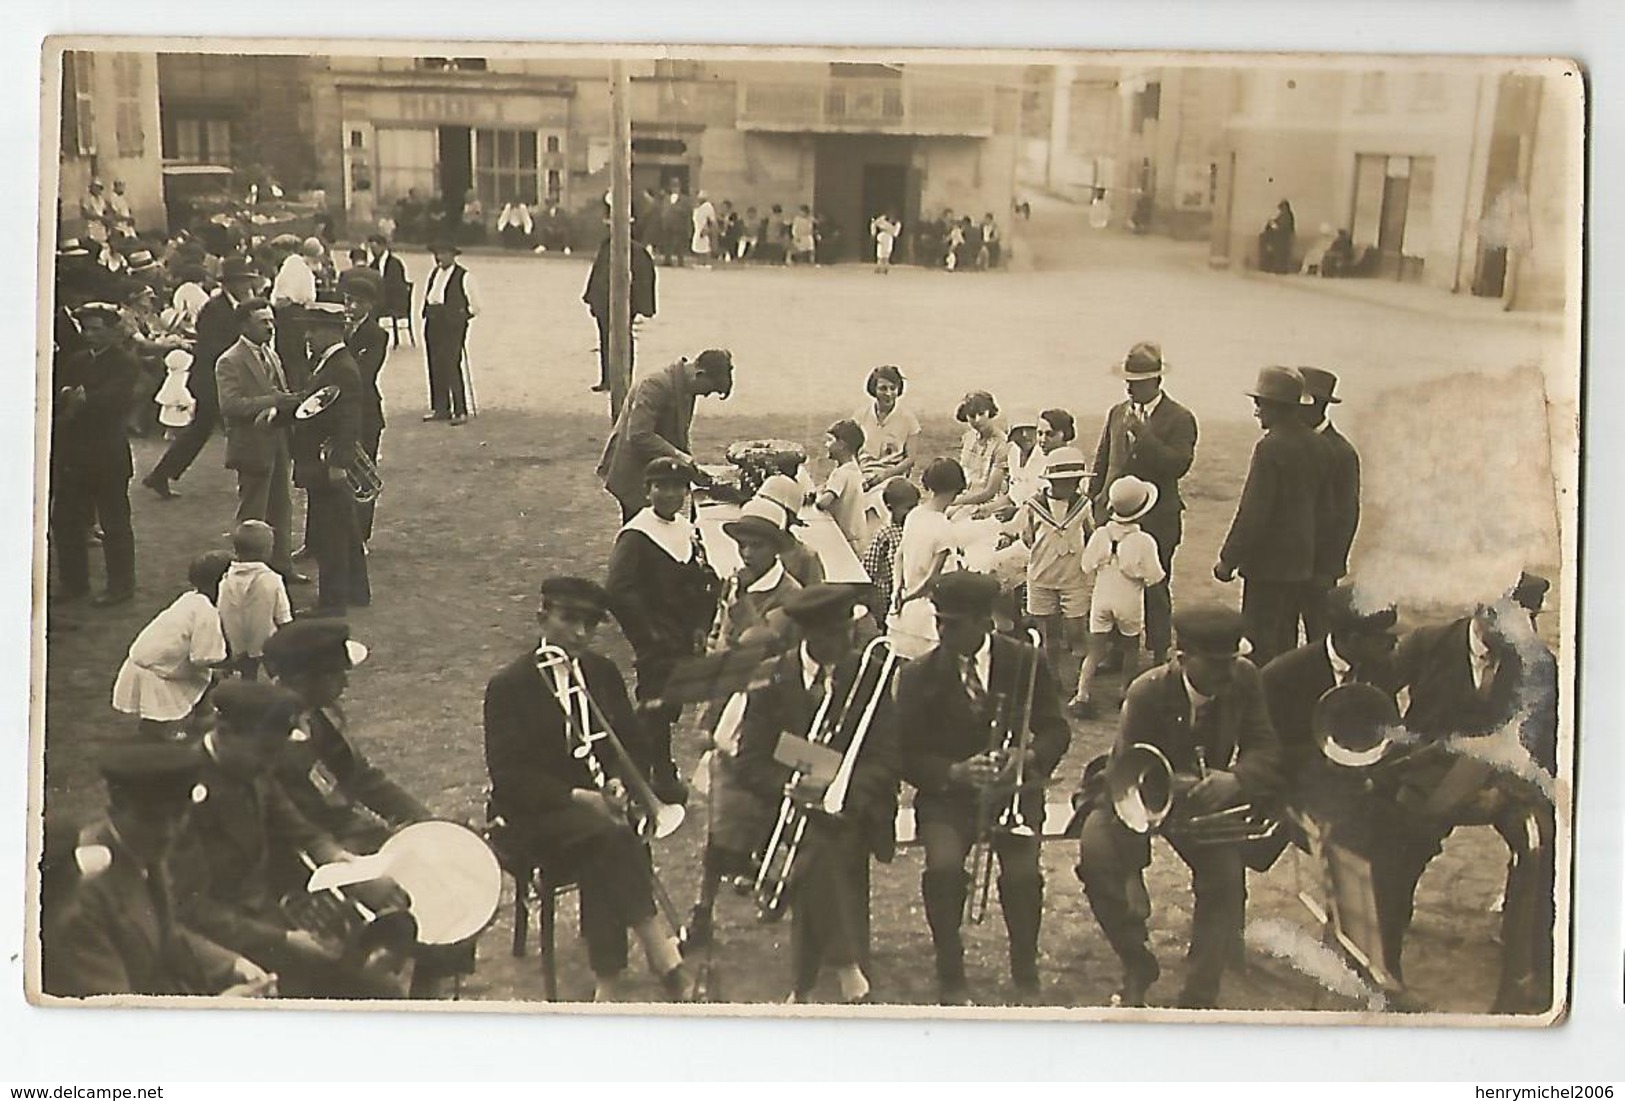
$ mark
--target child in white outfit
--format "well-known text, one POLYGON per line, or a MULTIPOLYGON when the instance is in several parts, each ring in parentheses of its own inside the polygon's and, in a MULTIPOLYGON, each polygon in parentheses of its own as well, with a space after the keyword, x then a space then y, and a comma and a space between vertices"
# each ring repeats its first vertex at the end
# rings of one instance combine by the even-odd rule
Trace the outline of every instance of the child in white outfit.
POLYGON ((1091 536, 1085 548, 1081 565, 1086 573, 1097 574, 1091 600, 1088 651, 1080 670, 1076 693, 1070 707, 1074 713, 1086 716, 1093 710, 1090 695, 1093 677, 1115 635, 1123 645, 1122 674, 1125 690, 1137 673, 1140 638, 1144 629, 1145 588, 1161 581, 1164 575, 1155 538, 1141 529, 1136 521, 1150 511, 1158 499, 1156 486, 1132 476, 1117 479, 1108 490, 1109 520, 1091 536))
POLYGON ((171 432, 189 426, 195 416, 196 402, 188 387, 192 355, 182 349, 176 349, 169 352, 164 359, 166 377, 154 397, 154 402, 160 407, 158 417, 160 423, 171 432))
POLYGON ((145 626, 134 640, 113 686, 112 703, 117 711, 138 716, 141 735, 152 740, 183 737, 202 699, 213 683, 213 668, 226 660, 227 651, 216 603, 222 577, 230 564, 230 556, 222 550, 201 555, 190 563, 188 577, 191 587, 145 626))
POLYGON ((293 619, 284 580, 266 564, 273 548, 274 530, 262 521, 248 520, 238 525, 233 534, 235 558, 220 586, 219 613, 226 639, 230 646, 234 665, 245 679, 256 679, 264 644, 277 629, 293 619))

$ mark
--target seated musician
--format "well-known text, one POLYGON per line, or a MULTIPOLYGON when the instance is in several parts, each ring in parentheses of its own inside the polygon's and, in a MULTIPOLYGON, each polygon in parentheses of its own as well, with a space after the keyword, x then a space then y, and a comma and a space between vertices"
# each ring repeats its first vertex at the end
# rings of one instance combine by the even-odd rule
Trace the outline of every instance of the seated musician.
POLYGON ((825 570, 820 556, 796 534, 795 529, 806 525, 800 517, 800 512, 811 488, 789 474, 781 473, 767 477, 753 499, 772 506, 782 528, 790 538, 781 552, 781 561, 787 573, 802 586, 809 586, 825 581, 825 570))
MULTIPOLYGON (((1140 676, 1128 689, 1113 751, 1114 758, 1140 742, 1161 750, 1174 770, 1172 819, 1217 811, 1268 797, 1276 790, 1279 748, 1265 705, 1258 670, 1244 658, 1243 618, 1231 610, 1210 606, 1185 609, 1174 616, 1175 654, 1171 661, 1140 676)), ((1161 973, 1146 930, 1150 907, 1143 877, 1151 855, 1149 835, 1132 831, 1118 817, 1110 800, 1086 785, 1083 795, 1089 805, 1082 829, 1077 872, 1095 916, 1125 971, 1114 1005, 1144 1006, 1147 991, 1161 973)), ((1215 1006, 1226 962, 1242 937, 1245 907, 1245 868, 1240 844, 1200 844, 1184 835, 1168 838, 1173 849, 1192 871, 1194 911, 1187 970, 1178 1003, 1183 1009, 1215 1006)))
POLYGON ((548 647, 561 649, 579 672, 579 682, 595 700, 632 759, 647 770, 649 753, 616 665, 587 647, 609 608, 607 595, 599 585, 577 577, 555 577, 543 582, 538 617, 540 642, 497 673, 487 685, 484 704, 485 757, 491 782, 492 815, 503 823, 500 847, 510 859, 535 864, 554 882, 576 881, 580 887, 582 932, 597 985, 594 1000, 615 1001, 628 960, 626 931, 630 928, 642 945, 650 969, 674 1002, 693 999, 693 979, 682 963, 676 939, 657 918, 648 853, 631 827, 616 789, 623 787, 616 757, 599 742, 593 754, 610 781, 601 789, 587 761, 572 754, 571 722, 560 703, 568 672, 540 667, 548 647))
MULTIPOLYGON (((779 557, 793 539, 777 522, 778 509, 766 501, 746 501, 739 517, 724 524, 723 532, 737 544, 742 566, 726 582, 720 615, 711 643, 712 651, 759 644, 775 652, 789 647, 795 638, 794 625, 785 612, 786 601, 801 590, 801 585, 785 571, 779 557)), ((777 797, 765 798, 739 782, 734 765, 738 748, 737 731, 718 730, 727 709, 715 706, 704 722, 719 741, 703 762, 710 786, 707 839, 697 900, 682 934, 685 948, 705 946, 711 942, 716 897, 723 878, 748 874, 750 861, 766 841, 777 807, 777 797)))
POLYGON ((939 644, 900 672, 896 692, 903 778, 917 789, 914 804, 918 833, 927 853, 921 893, 935 949, 940 1000, 945 1004, 970 1004, 960 930, 970 886, 965 864, 973 845, 988 839, 1000 865, 999 896, 1009 940, 1011 972, 1019 1001, 1035 1005, 1042 996, 1037 965, 1043 898, 1039 853, 1044 811, 1043 786, 1066 752, 1071 740, 1053 675, 1035 647, 991 631, 999 584, 992 576, 968 572, 942 574, 932 590, 939 644), (1025 783, 1019 801, 1021 816, 1033 833, 1029 836, 990 828, 1011 800, 1018 758, 990 743, 1002 711, 1025 695, 1028 675, 1034 676, 1030 718, 1031 744, 1021 769, 1025 783))
MULTIPOLYGON (((429 809, 370 762, 352 740, 348 720, 341 704, 351 669, 365 660, 367 648, 350 637, 350 628, 344 620, 325 617, 295 620, 279 629, 263 645, 263 662, 271 678, 297 695, 303 708, 296 733, 284 749, 275 768, 277 780, 303 816, 353 852, 373 853, 399 828, 434 817, 429 809)), ((475 945, 470 941, 461 944, 420 949, 413 975, 412 997, 437 997, 453 975, 473 973, 475 945)), ((301 881, 308 873, 297 863, 288 869, 301 881)))
POLYGON ((170 860, 174 841, 185 827, 198 789, 202 758, 195 744, 130 745, 108 751, 99 763, 109 794, 106 818, 83 828, 57 829, 48 821, 41 877, 43 990, 56 996, 216 994, 262 996, 274 993, 274 985, 262 967, 185 926, 177 914, 170 860))
POLYGON ((1398 681, 1410 694, 1402 725, 1423 747, 1399 764, 1394 800, 1409 816, 1408 842, 1387 864, 1377 892, 1384 944, 1392 953, 1395 972, 1411 917, 1417 881, 1457 825, 1492 824, 1511 852, 1501 930, 1502 969, 1492 1013, 1539 1013, 1551 1008, 1555 878, 1555 811, 1549 784, 1556 765, 1557 667, 1551 652, 1536 635, 1529 610, 1506 598, 1445 625, 1419 628, 1402 640, 1393 658, 1398 681), (1499 767, 1467 755, 1478 746, 1505 764, 1499 767))
MULTIPOLYGON (((811 810, 786 889, 792 912, 792 1003, 809 1001, 824 964, 836 973, 843 1003, 868 1003, 871 985, 865 971, 869 956, 869 857, 888 864, 894 855, 898 754, 890 689, 882 683, 871 690, 861 683, 845 716, 838 711, 859 672, 853 587, 818 584, 791 595, 783 610, 799 627, 802 644, 777 659, 768 685, 750 692, 741 726, 739 762, 747 783, 777 811, 790 771, 774 759, 781 734, 808 737, 821 702, 828 696, 827 722, 844 718, 827 748, 844 756, 866 705, 877 691, 880 698, 858 752, 841 814, 833 815, 811 810)), ((819 784, 796 793, 797 800, 821 801, 827 786, 819 784)), ((882 668, 879 656, 871 662, 875 677, 882 668)))
POLYGON ((400 996, 397 979, 348 956, 347 947, 308 929, 296 928, 279 904, 279 888, 273 881, 273 866, 303 851, 321 864, 354 856, 298 811, 272 773, 299 720, 303 704, 292 692, 272 684, 232 680, 215 690, 216 725, 202 740, 202 779, 210 797, 196 806, 173 863, 183 922, 279 976, 279 991, 286 996, 337 997, 400 996))

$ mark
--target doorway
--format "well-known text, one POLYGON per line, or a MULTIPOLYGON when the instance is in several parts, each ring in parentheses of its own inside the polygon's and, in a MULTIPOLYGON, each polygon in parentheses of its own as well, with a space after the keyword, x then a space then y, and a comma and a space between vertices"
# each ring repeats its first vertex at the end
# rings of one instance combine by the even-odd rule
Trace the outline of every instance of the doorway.
POLYGON ((473 186, 472 137, 471 128, 441 125, 438 129, 438 156, 441 199, 447 220, 453 224, 461 219, 464 195, 473 186))
MULTIPOLYGON (((870 163, 864 165, 862 180, 862 211, 870 220, 882 213, 888 213, 895 219, 905 218, 906 213, 909 178, 909 166, 905 164, 882 164, 870 163)), ((873 259, 875 245, 872 237, 866 237, 861 254, 866 259, 873 259)))

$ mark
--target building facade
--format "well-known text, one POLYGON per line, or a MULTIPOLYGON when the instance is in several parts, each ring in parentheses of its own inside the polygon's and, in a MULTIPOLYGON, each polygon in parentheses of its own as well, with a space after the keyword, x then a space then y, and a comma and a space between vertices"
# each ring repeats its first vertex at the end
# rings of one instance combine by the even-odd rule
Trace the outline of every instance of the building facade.
POLYGON ((114 182, 122 179, 138 231, 144 234, 166 229, 163 195, 157 55, 148 53, 65 51, 63 55, 57 222, 61 238, 84 236, 85 224, 79 207, 92 179, 100 179, 110 195, 114 182))
POLYGON ((216 165, 231 168, 255 182, 275 182, 290 192, 315 190, 338 182, 320 180, 316 170, 316 142, 310 78, 315 68, 311 58, 299 55, 165 54, 158 55, 159 92, 163 107, 162 144, 165 162, 186 165, 216 165))

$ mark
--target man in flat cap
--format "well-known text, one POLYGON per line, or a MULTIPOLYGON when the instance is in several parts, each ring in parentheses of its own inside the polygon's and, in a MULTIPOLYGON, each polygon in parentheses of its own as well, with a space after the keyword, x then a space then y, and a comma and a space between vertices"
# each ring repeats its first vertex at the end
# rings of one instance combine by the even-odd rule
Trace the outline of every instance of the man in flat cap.
POLYGON ((709 348, 692 361, 683 359, 636 381, 620 409, 597 470, 600 480, 621 505, 623 522, 632 518, 648 502, 644 492, 644 473, 652 459, 665 457, 690 470, 695 480, 704 483, 691 451, 690 434, 696 398, 714 393, 725 400, 732 392, 734 366, 730 351, 709 348))
POLYGON ((649 775, 650 751, 615 663, 590 649, 591 639, 608 612, 608 595, 595 582, 575 577, 553 577, 543 583, 537 617, 539 642, 492 677, 484 701, 485 758, 491 782, 490 816, 499 827, 492 840, 512 870, 543 866, 553 881, 573 880, 580 884, 582 932, 597 985, 595 1000, 617 1000, 628 959, 627 930, 638 936, 651 971, 660 978, 671 1000, 691 1000, 694 979, 682 965, 674 931, 663 926, 655 907, 645 844, 631 829, 626 815, 624 762, 601 741, 593 746, 593 756, 606 782, 601 787, 588 763, 573 751, 584 732, 576 719, 573 689, 584 689, 598 706, 641 776, 649 775))
MULTIPOLYGON (((1071 737, 1053 675, 1037 648, 992 631, 993 611, 1000 589, 997 579, 981 573, 953 572, 940 576, 931 593, 940 643, 899 673, 896 697, 903 778, 917 789, 914 804, 918 833, 927 853, 921 892, 935 950, 939 997, 943 1004, 970 1004, 960 930, 971 885, 964 863, 985 829, 1000 866, 999 896, 1009 940, 1011 973, 1018 1001, 1035 1005, 1041 997, 1037 952, 1044 894, 1039 861, 1039 837, 1045 817, 1044 785, 1065 754, 1071 737), (1031 743, 1025 759, 989 748, 991 724, 1004 720, 1003 715, 1030 713, 1031 743), (1018 804, 1028 835, 994 828, 1004 809, 1019 795, 1014 784, 1019 767, 1023 779, 1018 804), (1024 700, 1032 684, 1030 712, 1024 700)), ((1012 731, 1013 746, 1022 732, 1012 731)))
POLYGON ((168 744, 125 745, 106 752, 99 763, 109 796, 105 819, 78 830, 68 857, 77 867, 70 903, 53 909, 42 929, 44 991, 57 996, 216 994, 259 996, 274 994, 274 982, 260 966, 185 926, 178 914, 170 861, 175 841, 185 828, 195 802, 208 794, 199 784, 203 759, 197 745, 168 744))
POLYGON ((1314 571, 1301 614, 1306 641, 1319 642, 1329 631, 1327 601, 1332 587, 1347 575, 1349 554, 1358 528, 1360 513, 1360 459, 1352 443, 1333 425, 1329 417, 1330 405, 1342 402, 1335 394, 1338 378, 1334 373, 1316 367, 1299 367, 1309 402, 1303 409, 1304 420, 1321 443, 1325 456, 1325 473, 1317 503, 1314 571))
POLYGON ((127 488, 134 469, 125 423, 140 367, 125 341, 118 308, 110 303, 89 303, 74 312, 85 347, 60 359, 55 369, 53 433, 51 457, 51 522, 52 552, 57 561, 59 586, 52 600, 57 603, 82 599, 90 593, 88 542, 92 524, 100 522, 107 586, 93 601, 97 606, 129 602, 135 588, 135 543, 127 488))
POLYGON ((1114 370, 1127 386, 1127 398, 1108 411, 1093 464, 1088 496, 1094 502, 1096 523, 1103 525, 1109 520, 1109 488, 1122 476, 1135 476, 1157 487, 1156 504, 1138 524, 1156 540, 1164 580, 1145 589, 1145 640, 1155 665, 1165 660, 1170 643, 1172 559, 1181 539, 1184 504, 1179 492, 1179 481, 1190 471, 1199 429, 1194 415, 1164 392, 1162 379, 1168 367, 1159 344, 1143 342, 1136 344, 1114 370))
MULTIPOLYGON (((741 725, 738 761, 740 780, 776 813, 792 772, 776 758, 781 736, 803 739, 816 735, 814 719, 827 699, 826 721, 834 732, 824 746, 842 757, 854 753, 853 735, 865 713, 872 716, 854 755, 850 784, 836 814, 825 801, 831 776, 807 777, 792 797, 811 809, 793 867, 785 872, 781 895, 773 900, 770 881, 765 900, 759 891, 758 906, 771 917, 788 905, 794 912, 792 935, 792 1003, 810 1000, 824 965, 834 970, 843 1003, 863 1003, 872 999, 866 970, 869 960, 869 858, 889 863, 894 855, 899 753, 886 650, 874 650, 867 667, 859 659, 854 613, 857 587, 820 583, 792 594, 783 606, 802 638, 799 646, 775 660, 767 685, 750 691, 741 725), (841 702, 851 698, 851 707, 843 712, 841 702)), ((757 841, 765 846, 770 820, 757 841)))
POLYGON ((1255 664, 1262 666, 1277 655, 1297 647, 1297 626, 1315 575, 1317 522, 1326 464, 1323 444, 1304 422, 1302 411, 1308 402, 1301 373, 1296 368, 1272 366, 1261 369, 1249 394, 1264 435, 1255 447, 1235 515, 1213 571, 1215 579, 1226 584, 1239 573, 1243 579, 1242 610, 1255 664))
POLYGON ((293 483, 307 492, 306 544, 319 566, 318 607, 340 615, 347 607, 370 605, 371 593, 366 556, 356 515, 356 503, 350 477, 361 437, 366 404, 365 387, 355 360, 345 345, 346 317, 343 305, 319 302, 304 311, 305 331, 310 353, 311 375, 301 399, 307 400, 330 387, 335 395, 319 413, 294 421, 292 443, 293 483))
MULTIPOLYGON (((1175 650, 1173 660, 1140 676, 1128 689, 1108 769, 1137 746, 1150 745, 1166 759, 1173 772, 1171 822, 1270 798, 1279 788, 1279 745, 1268 715, 1258 669, 1244 658, 1243 618, 1231 610, 1209 606, 1184 608, 1174 616, 1175 650)), ((1098 773, 1090 766, 1080 795, 1086 807, 1076 870, 1094 914, 1125 970, 1114 1004, 1144 1006, 1147 992, 1161 973, 1146 930, 1150 907, 1143 876, 1152 854, 1146 824, 1127 825, 1099 785, 1090 782, 1098 773)), ((1245 911, 1245 869, 1241 845, 1198 843, 1165 827, 1164 836, 1191 871, 1195 902, 1191 941, 1179 1007, 1210 1008, 1217 1004, 1224 968, 1242 935, 1245 911)))

